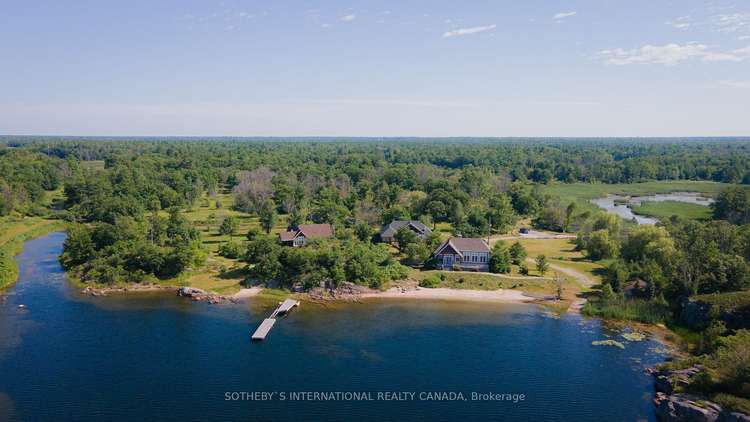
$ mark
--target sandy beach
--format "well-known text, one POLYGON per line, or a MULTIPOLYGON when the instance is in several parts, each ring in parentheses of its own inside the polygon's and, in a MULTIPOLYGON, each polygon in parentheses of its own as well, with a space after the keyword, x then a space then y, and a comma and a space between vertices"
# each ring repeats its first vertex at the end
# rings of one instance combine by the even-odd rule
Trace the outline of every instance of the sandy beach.
POLYGON ((254 287, 250 288, 243 288, 238 292, 233 295, 232 294, 232 298, 237 299, 243 299, 252 297, 257 296, 257 294, 261 292, 264 289, 261 287, 254 287))
POLYGON ((508 302, 530 302, 536 300, 532 297, 526 296, 522 291, 502 289, 494 290, 469 290, 442 288, 418 288, 414 289, 391 288, 383 292, 364 293, 359 297, 364 298, 394 298, 417 299, 448 300, 475 301, 508 302))

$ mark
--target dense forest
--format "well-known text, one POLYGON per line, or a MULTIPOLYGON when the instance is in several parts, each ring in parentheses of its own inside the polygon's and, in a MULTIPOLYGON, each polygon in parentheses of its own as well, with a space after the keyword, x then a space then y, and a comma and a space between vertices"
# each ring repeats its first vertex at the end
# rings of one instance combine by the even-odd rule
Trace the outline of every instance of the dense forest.
MULTIPOLYGON (((410 266, 429 266, 432 253, 442 240, 436 233, 423 239, 400 232, 397 256, 376 239, 379 227, 394 220, 415 220, 457 236, 482 238, 511 231, 520 219, 544 230, 576 233, 575 248, 603 267, 601 289, 591 295, 584 312, 602 317, 679 324, 699 335, 691 350, 709 370, 692 389, 721 397, 744 409, 750 402, 750 362, 741 350, 749 350, 750 278, 750 139, 620 139, 491 139, 313 140, 93 139, 5 137, 0 152, 0 213, 4 216, 50 215, 68 222, 68 235, 60 261, 68 272, 82 281, 106 284, 172 278, 204 264, 208 254, 196 226, 183 213, 211 200, 219 210, 218 195, 232 195, 231 208, 257 219, 258 226, 240 234, 234 217, 209 214, 200 222, 230 237, 218 247, 217 254, 243 262, 248 280, 274 281, 284 288, 336 287, 345 281, 375 287, 407 277, 410 266), (595 211, 565 197, 550 195, 544 186, 581 182, 589 184, 637 183, 653 181, 697 180, 729 183, 716 197, 708 221, 673 217, 655 226, 639 226, 613 215, 595 211), (331 223, 336 237, 302 248, 281 247, 276 232, 305 223, 331 223), (700 318, 685 322, 686 303, 699 301, 712 310, 700 318)), ((508 272, 513 264, 525 268, 525 251, 499 241, 492 250, 491 269, 496 272, 508 272)), ((546 264, 543 256, 537 258, 541 270, 546 264)))

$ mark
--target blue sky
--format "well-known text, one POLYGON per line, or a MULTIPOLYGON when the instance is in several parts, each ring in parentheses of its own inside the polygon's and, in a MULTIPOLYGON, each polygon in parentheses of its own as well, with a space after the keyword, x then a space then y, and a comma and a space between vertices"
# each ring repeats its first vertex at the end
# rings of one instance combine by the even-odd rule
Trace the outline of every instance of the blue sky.
POLYGON ((0 134, 111 135, 342 136, 657 136, 750 135, 750 1, 454 1, 192 1, 0 1, 0 134))

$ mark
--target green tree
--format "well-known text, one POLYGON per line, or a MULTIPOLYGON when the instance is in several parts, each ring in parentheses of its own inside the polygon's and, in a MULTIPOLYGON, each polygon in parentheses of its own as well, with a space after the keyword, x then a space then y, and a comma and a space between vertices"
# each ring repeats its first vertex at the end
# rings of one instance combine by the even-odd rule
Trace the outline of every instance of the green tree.
POLYGON ((239 227, 239 223, 236 218, 232 216, 227 216, 222 222, 219 228, 219 235, 226 235, 230 236, 230 240, 234 235, 239 227))
POLYGON ((543 276, 545 275, 549 268, 549 264, 545 255, 542 254, 537 256, 536 261, 536 268, 540 275, 543 276))
POLYGON ((524 261, 528 255, 526 250, 522 244, 518 240, 511 245, 510 251, 511 256, 512 260, 512 263, 516 265, 521 265, 524 261))
POLYGON ((565 216, 564 232, 565 230, 565 232, 569 231, 575 211, 576 211, 577 206, 575 202, 570 202, 566 209, 565 216))
POLYGON ((511 254, 507 244, 503 241, 498 241, 493 246, 490 257, 490 271, 494 273, 509 273, 511 270, 511 254))
POLYGON ((587 243, 586 249, 588 257, 593 260, 598 260, 616 257, 619 251, 619 244, 615 239, 611 239, 608 230, 598 230, 591 233, 587 243))
POLYGON ((716 200, 712 205, 713 214, 713 218, 719 220, 726 220, 733 224, 745 224, 750 223, 750 189, 743 187, 728 187, 721 191, 716 200))
POLYGON ((276 210, 276 204, 270 199, 265 201, 258 212, 261 225, 266 233, 270 233, 271 230, 275 225, 277 221, 278 217, 276 210))
POLYGON ((418 243, 420 240, 417 234, 407 226, 403 226, 398 229, 394 235, 394 239, 396 240, 399 251, 403 252, 406 247, 410 244, 414 243, 418 243))
POLYGON ((74 224, 68 229, 67 236, 64 242, 63 252, 59 259, 64 269, 70 269, 87 262, 95 255, 96 246, 91 237, 90 231, 85 225, 79 224, 74 224))
POLYGON ((629 280, 630 274, 627 268, 621 260, 616 260, 608 266, 605 278, 605 284, 609 285, 614 292, 621 292, 629 280))
POLYGON ((207 232, 210 232, 212 227, 216 224, 217 218, 215 213, 210 213, 206 218, 205 223, 207 232))
POLYGON ((356 237, 361 241, 366 242, 370 242, 373 235, 373 231, 369 224, 365 222, 361 221, 355 225, 354 230, 356 237))
MULTIPOLYGON (((279 259, 282 251, 282 247, 275 238, 267 235, 260 235, 248 242, 244 258, 245 261, 250 264, 250 273, 253 278, 263 281, 275 280, 279 275, 281 268, 282 268, 279 259)), ((289 249, 304 249, 302 248, 286 248, 289 249)))

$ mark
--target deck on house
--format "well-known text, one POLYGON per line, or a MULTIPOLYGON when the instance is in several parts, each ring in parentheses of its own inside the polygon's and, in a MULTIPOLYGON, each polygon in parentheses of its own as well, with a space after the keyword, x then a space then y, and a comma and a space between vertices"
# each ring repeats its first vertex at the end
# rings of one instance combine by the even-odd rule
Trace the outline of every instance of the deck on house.
POLYGON ((300 305, 298 300, 287 299, 278 306, 269 317, 264 320, 252 335, 252 340, 264 340, 276 322, 276 317, 280 315, 285 314, 295 307, 300 305))

